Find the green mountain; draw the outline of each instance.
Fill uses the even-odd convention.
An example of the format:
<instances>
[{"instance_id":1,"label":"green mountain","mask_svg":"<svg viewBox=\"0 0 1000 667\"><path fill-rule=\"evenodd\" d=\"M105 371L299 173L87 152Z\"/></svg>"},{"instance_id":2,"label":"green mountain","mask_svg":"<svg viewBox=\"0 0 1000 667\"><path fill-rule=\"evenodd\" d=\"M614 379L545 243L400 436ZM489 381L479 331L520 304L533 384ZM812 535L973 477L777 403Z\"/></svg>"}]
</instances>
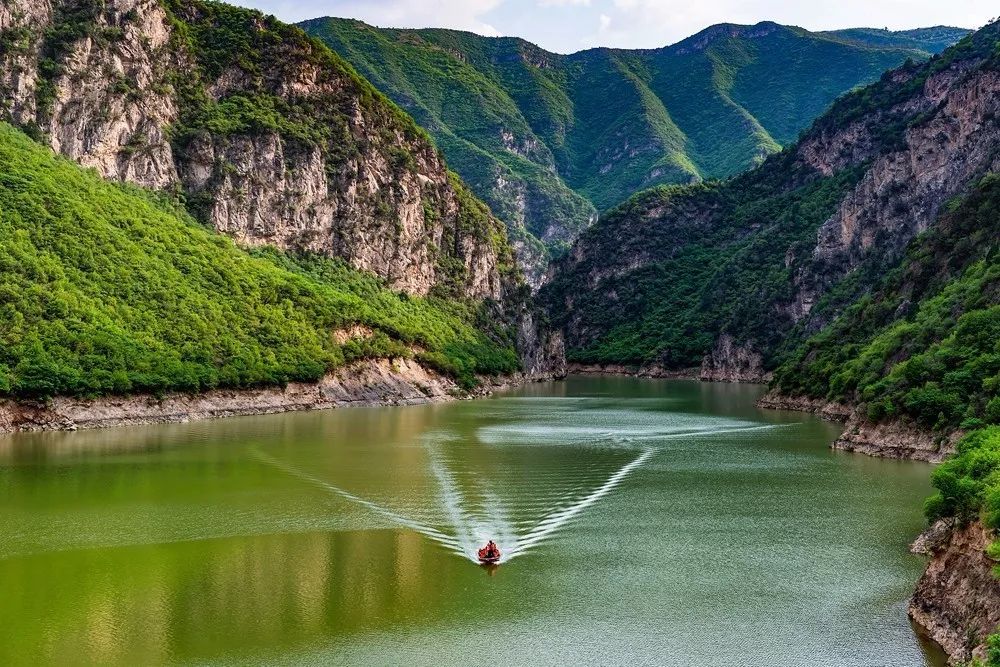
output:
<instances>
[{"instance_id":1,"label":"green mountain","mask_svg":"<svg viewBox=\"0 0 1000 667\"><path fill-rule=\"evenodd\" d=\"M911 58L924 59L951 36L956 41L964 31L907 35L866 31L859 35L819 34L766 22L753 26L717 25L670 47L652 50L594 49L566 56L550 53L518 38L487 38L452 30L383 30L353 20L322 18L299 24L322 40L425 127L443 150L450 164L513 230L525 249L537 238L556 256L594 219L595 212L617 204L639 189L662 183L688 183L730 176L754 165L792 140L840 94Z\"/></svg>"},{"instance_id":2,"label":"green mountain","mask_svg":"<svg viewBox=\"0 0 1000 667\"><path fill-rule=\"evenodd\" d=\"M869 46L910 48L924 50L933 53L939 53L957 42L972 31L967 29L945 26L934 27L895 31L885 29L865 28L857 28L823 32L823 34L860 43Z\"/></svg>"},{"instance_id":3,"label":"green mountain","mask_svg":"<svg viewBox=\"0 0 1000 667\"><path fill-rule=\"evenodd\" d=\"M951 429L968 420L1000 421L1000 347L1000 263L1000 186L993 172L1000 171L1000 87L995 84L1000 68L1000 25L992 24L924 64L910 64L885 74L877 83L840 98L798 142L754 170L729 181L691 186L662 186L634 196L585 233L542 294L556 322L566 329L568 354L573 361L683 368L699 365L705 378L763 380L775 370L776 387L785 393L862 404L870 420L899 419L927 428Z\"/></svg>"},{"instance_id":4,"label":"green mountain","mask_svg":"<svg viewBox=\"0 0 1000 667\"><path fill-rule=\"evenodd\" d=\"M80 396L272 385L313 379L360 358L413 358L469 387L479 376L519 370L535 372L548 362L545 333L536 328L505 228L446 165L424 130L334 53L300 29L254 11L202 0L164 0L153 2L63 0L50 6L19 2L0 16L0 115L0 176L0 394L18 397Z\"/></svg>"},{"instance_id":5,"label":"green mountain","mask_svg":"<svg viewBox=\"0 0 1000 667\"><path fill-rule=\"evenodd\" d=\"M991 173L972 185L968 193L949 202L937 224L910 244L904 259L830 324L805 342L775 373L775 386L786 394L865 404L866 416L873 421L904 418L931 430L959 426L968 427L986 422L1000 424L1000 175Z\"/></svg>"},{"instance_id":6,"label":"green mountain","mask_svg":"<svg viewBox=\"0 0 1000 667\"><path fill-rule=\"evenodd\" d=\"M471 384L475 374L509 372L521 367L511 339L486 335L477 325L480 304L447 299L410 297L387 289L385 283L342 262L317 256L295 258L272 249L242 250L229 239L205 228L169 199L132 186L112 184L39 145L9 125L0 123L0 294L0 393L20 397L83 396L176 390L193 392L219 387L248 387L318 380L326 372L361 358L411 357ZM372 329L373 335L339 340L330 333L360 325Z\"/></svg>"}]
</instances>

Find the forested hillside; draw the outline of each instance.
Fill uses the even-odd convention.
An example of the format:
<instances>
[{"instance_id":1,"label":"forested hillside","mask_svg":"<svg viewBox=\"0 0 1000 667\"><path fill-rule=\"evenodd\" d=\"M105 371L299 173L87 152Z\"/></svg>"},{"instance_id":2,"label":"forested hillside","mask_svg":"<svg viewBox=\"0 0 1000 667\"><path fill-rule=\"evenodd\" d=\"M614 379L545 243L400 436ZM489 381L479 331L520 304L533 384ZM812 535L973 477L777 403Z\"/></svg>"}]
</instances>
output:
<instances>
[{"instance_id":1,"label":"forested hillside","mask_svg":"<svg viewBox=\"0 0 1000 667\"><path fill-rule=\"evenodd\" d=\"M423 130L334 53L296 28L254 11L202 0L57 0L50 3L10 2L0 7L0 101L5 117L45 144L112 179L177 193L193 215L246 245L266 245L342 258L354 268L375 273L396 288L423 296L435 289L473 297L499 298L514 265L503 227L449 170Z\"/></svg>"},{"instance_id":2,"label":"forested hillside","mask_svg":"<svg viewBox=\"0 0 1000 667\"><path fill-rule=\"evenodd\" d=\"M559 267L553 284L542 293L558 323L567 329L570 358L581 362L651 365L673 368L700 366L704 377L760 380L796 353L797 345L829 324L849 305L869 292L905 255L908 244L921 233L935 227L941 213L961 230L971 226L986 239L978 249L989 257L994 228L975 217L992 202L993 180L983 177L1000 166L998 25L992 24L926 64L910 64L884 75L876 84L839 99L794 146L768 159L761 167L729 181L688 187L663 187L638 194L588 231ZM881 324L929 305L907 295L905 310L883 313ZM784 373L782 382L799 387L811 383ZM948 249L950 263L961 262L959 251ZM813 371L837 366L810 361ZM949 424L964 417L946 409ZM989 301L988 283L978 296ZM831 346L841 339L835 334L827 334ZM851 383L835 385L838 396ZM814 393L823 381L813 377ZM863 334L847 324L852 336Z\"/></svg>"},{"instance_id":3,"label":"forested hillside","mask_svg":"<svg viewBox=\"0 0 1000 667\"><path fill-rule=\"evenodd\" d=\"M390 291L383 281L352 269L342 261L316 256L295 258L273 249L249 251L198 223L172 201L132 186L111 184L41 146L8 125L0 124L0 294L0 394L22 397L85 396L278 385L295 380L314 381L335 368L362 358L412 357L468 385L475 384L477 374L510 373L520 368L512 329L491 323L480 302L411 297Z\"/></svg>"},{"instance_id":4,"label":"forested hillside","mask_svg":"<svg viewBox=\"0 0 1000 667\"><path fill-rule=\"evenodd\" d=\"M453 166L513 230L526 265L540 267L538 240L556 257L594 218L596 212L617 204L639 189L662 183L685 183L730 176L752 166L790 142L842 92L877 78L883 71L910 58L921 60L967 32L945 28L927 35L859 31L858 35L818 34L770 23L714 26L669 48L639 51L595 49L563 57L516 38L493 39L449 30L388 30L342 19L317 19L300 24L330 46L428 129Z\"/></svg>"}]
</instances>

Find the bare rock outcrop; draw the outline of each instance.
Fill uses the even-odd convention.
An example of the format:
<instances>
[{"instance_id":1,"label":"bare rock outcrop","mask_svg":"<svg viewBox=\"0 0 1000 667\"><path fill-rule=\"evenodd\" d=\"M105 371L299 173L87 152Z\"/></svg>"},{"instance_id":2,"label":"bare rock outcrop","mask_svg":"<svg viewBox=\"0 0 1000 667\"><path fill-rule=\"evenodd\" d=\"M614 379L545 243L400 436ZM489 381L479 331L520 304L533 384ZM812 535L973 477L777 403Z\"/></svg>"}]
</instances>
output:
<instances>
[{"instance_id":1,"label":"bare rock outcrop","mask_svg":"<svg viewBox=\"0 0 1000 667\"><path fill-rule=\"evenodd\" d=\"M293 382L286 386L258 389L221 389L195 394L175 393L160 397L151 395L113 396L90 399L57 397L43 403L21 402L10 400L0 401L0 432L91 429L168 422L180 422L221 417L336 408L352 406L403 405L449 400L464 394L452 380L407 359L383 359L360 361L329 374L317 383Z\"/></svg>"},{"instance_id":2,"label":"bare rock outcrop","mask_svg":"<svg viewBox=\"0 0 1000 667\"><path fill-rule=\"evenodd\" d=\"M0 7L0 113L61 153L111 179L162 189L179 189L204 219L242 243L324 253L380 276L396 289L423 296L441 284L469 298L500 298L503 280L513 280L503 226L472 198L463 196L438 153L413 125L333 55L295 29L235 7L253 49L224 68L213 44L199 45L192 24L211 30L215 20L199 2L164 3L157 0L40 0L9 0ZM216 120L206 120L215 104L234 103Z\"/></svg>"},{"instance_id":3,"label":"bare rock outcrop","mask_svg":"<svg viewBox=\"0 0 1000 667\"><path fill-rule=\"evenodd\" d=\"M870 422L863 412L853 405L820 399L786 396L773 390L758 400L758 407L781 410L789 410L813 413L832 421L843 422L845 426L841 434L831 445L835 449L886 458L920 461L938 463L954 453L958 441L965 433L959 429L945 434L937 433L902 420Z\"/></svg>"},{"instance_id":4,"label":"bare rock outcrop","mask_svg":"<svg viewBox=\"0 0 1000 667\"><path fill-rule=\"evenodd\" d=\"M707 381L765 383L771 379L771 373L765 370L763 356L749 344L739 344L731 335L723 334L718 338L712 351L704 357L699 375L700 379Z\"/></svg>"},{"instance_id":5,"label":"bare rock outcrop","mask_svg":"<svg viewBox=\"0 0 1000 667\"><path fill-rule=\"evenodd\" d=\"M986 549L996 536L978 521L965 526L936 525L913 546L921 553L929 553L931 557L928 567L918 583L909 607L909 616L946 650L953 664L963 663L973 658L985 659L985 640L1000 624L1000 581L995 574L996 562L987 555Z\"/></svg>"}]
</instances>

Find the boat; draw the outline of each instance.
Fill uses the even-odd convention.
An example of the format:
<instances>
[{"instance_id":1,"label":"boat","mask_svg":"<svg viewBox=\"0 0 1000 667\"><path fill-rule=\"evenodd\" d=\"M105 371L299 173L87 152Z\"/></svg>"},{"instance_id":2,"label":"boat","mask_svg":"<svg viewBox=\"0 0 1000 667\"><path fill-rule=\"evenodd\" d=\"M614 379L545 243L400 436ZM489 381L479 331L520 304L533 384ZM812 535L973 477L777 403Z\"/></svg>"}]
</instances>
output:
<instances>
[{"instance_id":1,"label":"boat","mask_svg":"<svg viewBox=\"0 0 1000 667\"><path fill-rule=\"evenodd\" d=\"M478 558L481 564L488 565L493 565L499 563L501 556L500 548L491 540L484 547L478 550Z\"/></svg>"}]
</instances>

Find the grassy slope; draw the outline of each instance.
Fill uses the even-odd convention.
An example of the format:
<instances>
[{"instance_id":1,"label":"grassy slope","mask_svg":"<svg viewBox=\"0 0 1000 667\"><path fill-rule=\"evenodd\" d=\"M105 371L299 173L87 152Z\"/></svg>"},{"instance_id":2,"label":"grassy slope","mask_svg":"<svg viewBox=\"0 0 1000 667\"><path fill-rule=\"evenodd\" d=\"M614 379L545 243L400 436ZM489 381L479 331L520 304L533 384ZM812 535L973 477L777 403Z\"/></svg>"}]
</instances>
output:
<instances>
[{"instance_id":1,"label":"grassy slope","mask_svg":"<svg viewBox=\"0 0 1000 667\"><path fill-rule=\"evenodd\" d=\"M779 26L763 37L718 37L706 49L683 52L676 47L647 51L597 49L566 56L548 53L520 39L494 39L447 30L388 30L340 19L318 19L301 24L307 31L321 38L428 128L456 170L512 225L514 208L491 191L498 168L537 192L527 227L536 236L551 225L565 229L558 241L573 237L587 223L587 201L602 210L620 203L638 189L655 185L729 176L750 167L797 136L836 96L925 51L893 45L881 47ZM513 133L523 155L514 155L501 140L502 129Z\"/></svg>"},{"instance_id":2,"label":"grassy slope","mask_svg":"<svg viewBox=\"0 0 1000 667\"><path fill-rule=\"evenodd\" d=\"M519 363L505 332L496 332L497 343L474 326L479 305L411 298L388 291L374 278L325 259L296 260L273 251L243 252L231 240L206 230L178 208L136 188L111 184L42 147L8 125L0 125L0 229L4 240L0 254L0 392L17 396L82 395L173 390L196 391L218 386L239 387L318 379L325 372L360 356L410 355L407 344L425 347L424 360L470 384L474 372L495 373L514 370ZM337 345L330 332L353 323L367 324L378 332L374 338Z\"/></svg>"}]
</instances>

